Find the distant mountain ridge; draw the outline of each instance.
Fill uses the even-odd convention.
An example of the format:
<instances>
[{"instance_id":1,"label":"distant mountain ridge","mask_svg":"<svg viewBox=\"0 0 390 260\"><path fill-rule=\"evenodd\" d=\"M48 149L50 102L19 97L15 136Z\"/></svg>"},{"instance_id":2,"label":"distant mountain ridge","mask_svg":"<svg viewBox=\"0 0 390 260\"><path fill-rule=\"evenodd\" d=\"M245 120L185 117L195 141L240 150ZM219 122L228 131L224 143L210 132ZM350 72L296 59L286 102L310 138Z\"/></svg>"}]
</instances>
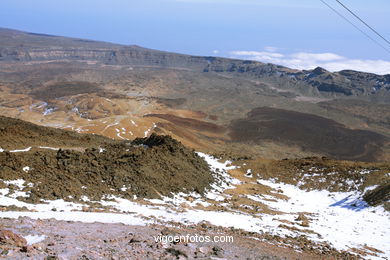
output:
<instances>
[{"instance_id":1,"label":"distant mountain ridge","mask_svg":"<svg viewBox=\"0 0 390 260\"><path fill-rule=\"evenodd\" d=\"M148 49L133 45L129 46L88 40L24 32L6 29L0 29L0 62L32 62L55 61L91 61L109 65L148 66L163 68L169 68L184 69L202 72L231 73L256 78L270 78L270 80L288 81L290 84L303 83L312 87L321 92L340 94L348 96L353 95L372 95L377 93L390 96L390 74L381 76L375 74L348 70L332 73L320 67L313 70L296 70L277 65L252 61L204 56L192 56Z\"/></svg>"}]
</instances>

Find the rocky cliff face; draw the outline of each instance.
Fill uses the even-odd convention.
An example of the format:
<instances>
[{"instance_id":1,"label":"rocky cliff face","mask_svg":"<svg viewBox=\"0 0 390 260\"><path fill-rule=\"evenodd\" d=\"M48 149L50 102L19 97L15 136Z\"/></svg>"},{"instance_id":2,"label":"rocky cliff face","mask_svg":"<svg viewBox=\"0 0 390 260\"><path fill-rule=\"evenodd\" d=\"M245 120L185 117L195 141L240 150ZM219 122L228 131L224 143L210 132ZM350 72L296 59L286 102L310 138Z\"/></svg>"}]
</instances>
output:
<instances>
[{"instance_id":1,"label":"rocky cliff face","mask_svg":"<svg viewBox=\"0 0 390 260\"><path fill-rule=\"evenodd\" d=\"M360 94L371 95L381 91L390 91L390 75L384 75L384 76L368 73L346 70L334 73L332 73L322 68L318 67L316 69L309 71L304 71L296 74L297 79L304 81L313 86L317 87L319 91L341 93L345 95L358 95Z\"/></svg>"}]
</instances>

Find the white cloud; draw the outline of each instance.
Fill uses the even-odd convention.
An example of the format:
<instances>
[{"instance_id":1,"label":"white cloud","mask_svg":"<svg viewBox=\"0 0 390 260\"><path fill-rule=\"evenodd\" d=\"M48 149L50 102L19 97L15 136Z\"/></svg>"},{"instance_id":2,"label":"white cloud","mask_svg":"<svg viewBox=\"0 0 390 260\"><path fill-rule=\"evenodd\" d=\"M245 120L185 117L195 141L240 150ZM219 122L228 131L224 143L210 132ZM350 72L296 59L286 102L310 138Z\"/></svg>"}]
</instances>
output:
<instances>
[{"instance_id":1,"label":"white cloud","mask_svg":"<svg viewBox=\"0 0 390 260\"><path fill-rule=\"evenodd\" d=\"M273 63L276 61L281 61L284 59L284 55L279 53L269 52L265 52L247 51L234 51L236 52L231 52L231 54L238 58L245 57L251 57L250 59L256 60L269 63Z\"/></svg>"},{"instance_id":2,"label":"white cloud","mask_svg":"<svg viewBox=\"0 0 390 260\"><path fill-rule=\"evenodd\" d=\"M318 53L300 52L288 54L284 54L273 51L234 51L230 52L231 58L236 58L254 60L267 63L271 63L281 65L295 69L313 69L318 66L322 67L330 71L338 71L347 69L374 73L383 75L384 74L390 74L390 61L380 60L374 60L352 59L347 58L334 53Z\"/></svg>"},{"instance_id":3,"label":"white cloud","mask_svg":"<svg viewBox=\"0 0 390 260\"><path fill-rule=\"evenodd\" d=\"M279 50L279 48L271 46L267 46L263 48L265 49L264 50L268 52L275 52Z\"/></svg>"},{"instance_id":4,"label":"white cloud","mask_svg":"<svg viewBox=\"0 0 390 260\"><path fill-rule=\"evenodd\" d=\"M307 60L326 61L327 61L343 60L345 58L341 56L333 53L308 53L300 52L298 53L291 54L291 57L296 58L294 59Z\"/></svg>"},{"instance_id":5,"label":"white cloud","mask_svg":"<svg viewBox=\"0 0 390 260\"><path fill-rule=\"evenodd\" d=\"M212 51L214 55L220 54L218 53L221 51L218 50L214 50Z\"/></svg>"}]
</instances>

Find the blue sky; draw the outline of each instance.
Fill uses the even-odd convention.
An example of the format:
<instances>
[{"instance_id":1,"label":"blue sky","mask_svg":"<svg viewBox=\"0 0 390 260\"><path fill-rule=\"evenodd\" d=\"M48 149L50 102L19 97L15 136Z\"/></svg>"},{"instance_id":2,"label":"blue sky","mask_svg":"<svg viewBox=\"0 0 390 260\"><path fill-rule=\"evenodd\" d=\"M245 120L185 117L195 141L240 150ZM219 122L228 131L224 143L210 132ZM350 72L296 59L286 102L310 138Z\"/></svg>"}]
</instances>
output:
<instances>
[{"instance_id":1,"label":"blue sky","mask_svg":"<svg viewBox=\"0 0 390 260\"><path fill-rule=\"evenodd\" d=\"M327 63L336 61L352 67L364 61L382 61L379 73L387 73L386 66L389 65L388 73L390 73L390 54L373 43L358 31L335 14L318 0L302 0L298 1L284 0L146 0L139 1L131 0L0 0L0 27L4 27L36 32L99 40L125 44L133 44L156 49L198 55L210 55L254 59L271 62L277 62L283 65L304 68L316 65L324 65L337 71L337 66L329 67ZM390 38L390 0L342 0L345 3L388 39ZM352 19L334 0L325 0L330 4ZM320 54L323 56L303 56L302 54ZM324 56L322 54L333 54L338 56ZM309 58L301 62L298 58ZM362 26L371 36L376 37ZM283 56L273 60L279 54Z\"/></svg>"}]
</instances>

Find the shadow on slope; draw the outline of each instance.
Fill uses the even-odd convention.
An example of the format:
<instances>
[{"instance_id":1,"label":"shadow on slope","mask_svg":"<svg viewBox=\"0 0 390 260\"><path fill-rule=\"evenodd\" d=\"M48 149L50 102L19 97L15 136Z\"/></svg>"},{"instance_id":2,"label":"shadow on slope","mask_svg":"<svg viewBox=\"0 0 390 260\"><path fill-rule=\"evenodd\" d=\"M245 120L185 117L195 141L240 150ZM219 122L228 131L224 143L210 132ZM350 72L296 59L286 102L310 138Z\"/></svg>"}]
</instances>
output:
<instances>
[{"instance_id":1,"label":"shadow on slope","mask_svg":"<svg viewBox=\"0 0 390 260\"><path fill-rule=\"evenodd\" d=\"M309 114L266 107L254 108L250 113L248 113L246 118L233 121L230 126L230 135L233 141L238 142L261 144L262 141L272 141L289 145L297 145L306 150L320 153L336 159L368 161L375 161L380 160L383 153L381 148L388 143L389 139L384 136L374 132L363 130L352 130L337 122L329 119Z\"/></svg>"}]
</instances>

